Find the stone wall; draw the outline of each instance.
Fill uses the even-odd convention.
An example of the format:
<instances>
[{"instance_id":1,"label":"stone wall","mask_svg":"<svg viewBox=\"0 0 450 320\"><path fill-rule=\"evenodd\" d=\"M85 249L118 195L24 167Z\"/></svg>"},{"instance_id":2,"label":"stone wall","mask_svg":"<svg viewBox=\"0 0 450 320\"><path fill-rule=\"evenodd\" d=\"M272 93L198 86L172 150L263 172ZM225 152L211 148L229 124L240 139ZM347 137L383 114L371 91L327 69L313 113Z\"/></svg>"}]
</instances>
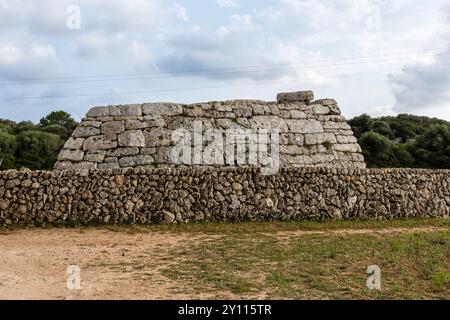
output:
<instances>
[{"instance_id":1,"label":"stone wall","mask_svg":"<svg viewBox=\"0 0 450 320\"><path fill-rule=\"evenodd\" d=\"M209 221L242 221L350 219L383 219L417 217L448 217L450 213L450 170L370 169L320 168L283 168L275 175L267 176L261 175L258 169L250 167L229 168L190 167L186 168L147 168L40 172L24 171L0 171L0 224L15 224L38 225L44 224L67 225L78 223L86 224L121 223L143 223Z\"/></svg>"},{"instance_id":2,"label":"stone wall","mask_svg":"<svg viewBox=\"0 0 450 320\"><path fill-rule=\"evenodd\" d=\"M312 91L299 92L279 94L276 102L269 102L250 100L240 100L191 104L157 103L148 103L131 105L96 107L90 110L65 145L55 166L56 170L81 169L111 169L148 166L153 167L173 167L170 155L174 142L172 138L173 130L186 129L192 132L194 121L201 121L204 129L216 129L222 132L228 129L277 129L280 133L279 138L280 142L279 151L281 167L325 166L330 167L365 168L363 156L351 129L343 117L335 100L330 99L314 100Z\"/></svg>"}]
</instances>

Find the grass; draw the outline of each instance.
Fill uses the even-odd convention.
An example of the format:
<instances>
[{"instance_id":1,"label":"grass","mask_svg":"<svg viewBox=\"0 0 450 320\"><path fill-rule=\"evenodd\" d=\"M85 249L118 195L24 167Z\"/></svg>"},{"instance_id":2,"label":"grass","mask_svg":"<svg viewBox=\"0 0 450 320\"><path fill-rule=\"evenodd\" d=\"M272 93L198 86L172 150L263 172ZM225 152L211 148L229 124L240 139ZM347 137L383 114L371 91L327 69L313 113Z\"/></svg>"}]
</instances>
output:
<instances>
[{"instance_id":1,"label":"grass","mask_svg":"<svg viewBox=\"0 0 450 320\"><path fill-rule=\"evenodd\" d=\"M240 234L232 233L213 242L193 243L188 252L189 259L181 265L174 263L166 267L165 274L174 279L189 283L197 292L207 291L219 293L217 297L221 297L221 293L228 292L240 298L306 299L450 299L450 231L428 232L383 234L309 235L285 237L281 239L276 235L257 233ZM366 288L367 275L366 270L369 265L379 265L382 273L382 291L373 291Z\"/></svg>"},{"instance_id":2,"label":"grass","mask_svg":"<svg viewBox=\"0 0 450 320\"><path fill-rule=\"evenodd\" d=\"M317 231L338 230L347 229L351 230L364 229L371 229L373 230L391 228L437 227L450 228L450 219L408 219L404 220L348 220L319 222L311 221L290 221L258 222L218 223L201 223L179 224L168 225L168 224L141 226L143 225L112 225L99 227L113 231L124 232L132 234L136 233L155 232L181 233L204 234L224 234L265 233L291 231Z\"/></svg>"},{"instance_id":3,"label":"grass","mask_svg":"<svg viewBox=\"0 0 450 320\"><path fill-rule=\"evenodd\" d=\"M172 248L161 248L161 252L168 252L157 262L145 256L138 256L132 264L115 266L126 273L129 267L140 272L139 276L151 278L156 271L175 283L186 285L198 294L205 293L217 298L304 299L450 299L450 219L411 220L352 221L302 222L242 223L205 223L146 226L101 226L96 228L133 235L144 233L182 234L189 239L184 245ZM366 287L366 268L371 265L378 265L381 270L382 291L370 290ZM79 228L84 233L94 227ZM421 230L407 230L418 227Z\"/></svg>"}]
</instances>

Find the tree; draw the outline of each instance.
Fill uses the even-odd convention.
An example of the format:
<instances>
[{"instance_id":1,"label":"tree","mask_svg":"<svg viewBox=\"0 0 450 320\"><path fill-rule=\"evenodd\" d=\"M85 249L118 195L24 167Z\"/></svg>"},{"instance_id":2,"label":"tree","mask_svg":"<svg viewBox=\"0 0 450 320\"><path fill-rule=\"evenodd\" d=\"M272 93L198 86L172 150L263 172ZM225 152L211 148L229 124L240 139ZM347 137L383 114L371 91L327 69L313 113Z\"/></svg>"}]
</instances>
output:
<instances>
[{"instance_id":1,"label":"tree","mask_svg":"<svg viewBox=\"0 0 450 320\"><path fill-rule=\"evenodd\" d=\"M417 150L416 155L418 161L421 166L435 168L443 168L450 169L450 128L449 126L437 124L432 126L425 131L424 134L419 137L416 142L416 146Z\"/></svg>"},{"instance_id":2,"label":"tree","mask_svg":"<svg viewBox=\"0 0 450 320\"><path fill-rule=\"evenodd\" d=\"M388 122L387 122L383 120L379 119L374 121L372 127L372 131L373 131L390 139L394 139L395 138L394 133L391 128Z\"/></svg>"},{"instance_id":3,"label":"tree","mask_svg":"<svg viewBox=\"0 0 450 320\"><path fill-rule=\"evenodd\" d=\"M1 162L0 169L15 169L15 159L14 155L17 147L16 138L13 134L2 129L0 129L0 160Z\"/></svg>"},{"instance_id":4,"label":"tree","mask_svg":"<svg viewBox=\"0 0 450 320\"><path fill-rule=\"evenodd\" d=\"M63 111L54 111L49 114L45 117L40 120L39 127L46 131L56 133L60 135L63 139L67 139L75 129L77 125L77 123L67 112ZM64 131L60 130L64 127Z\"/></svg>"},{"instance_id":5,"label":"tree","mask_svg":"<svg viewBox=\"0 0 450 320\"><path fill-rule=\"evenodd\" d=\"M40 131L33 130L31 131L22 131L17 137L17 146L15 154L16 162L16 167L25 167L37 170L51 170L57 159L58 154L62 147L64 142L58 135Z\"/></svg>"},{"instance_id":6,"label":"tree","mask_svg":"<svg viewBox=\"0 0 450 320\"><path fill-rule=\"evenodd\" d=\"M372 167L390 167L392 163L395 158L393 150L393 143L387 138L373 131L370 131L363 134L358 141L363 151L363 154L365 158L367 163Z\"/></svg>"},{"instance_id":7,"label":"tree","mask_svg":"<svg viewBox=\"0 0 450 320\"><path fill-rule=\"evenodd\" d=\"M399 120L397 121L392 123L391 126L392 129L396 138L400 139L400 141L404 143L411 139L415 139L420 130L420 127L414 123L403 120Z\"/></svg>"},{"instance_id":8,"label":"tree","mask_svg":"<svg viewBox=\"0 0 450 320\"><path fill-rule=\"evenodd\" d=\"M355 135L358 139L365 133L371 130L372 130L373 123L373 119L368 115L364 114L362 115L354 118L349 121L349 123L353 130Z\"/></svg>"}]
</instances>

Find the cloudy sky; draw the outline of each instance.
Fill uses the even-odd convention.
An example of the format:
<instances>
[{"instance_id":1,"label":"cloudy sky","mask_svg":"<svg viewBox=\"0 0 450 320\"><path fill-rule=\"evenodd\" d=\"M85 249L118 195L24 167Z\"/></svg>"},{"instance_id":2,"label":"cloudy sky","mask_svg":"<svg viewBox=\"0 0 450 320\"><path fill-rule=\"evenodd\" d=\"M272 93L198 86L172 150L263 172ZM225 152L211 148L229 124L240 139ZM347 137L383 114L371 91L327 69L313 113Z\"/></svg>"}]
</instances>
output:
<instances>
[{"instance_id":1,"label":"cloudy sky","mask_svg":"<svg viewBox=\"0 0 450 320\"><path fill-rule=\"evenodd\" d=\"M0 0L0 118L37 121L51 111L62 108L79 120L91 106L97 105L165 101L176 102L192 102L241 98L273 100L278 92L310 89L315 91L316 98L336 98L347 118L364 113L375 115L406 113L434 116L450 120L450 0L185 0L33 0Z\"/></svg>"}]
</instances>

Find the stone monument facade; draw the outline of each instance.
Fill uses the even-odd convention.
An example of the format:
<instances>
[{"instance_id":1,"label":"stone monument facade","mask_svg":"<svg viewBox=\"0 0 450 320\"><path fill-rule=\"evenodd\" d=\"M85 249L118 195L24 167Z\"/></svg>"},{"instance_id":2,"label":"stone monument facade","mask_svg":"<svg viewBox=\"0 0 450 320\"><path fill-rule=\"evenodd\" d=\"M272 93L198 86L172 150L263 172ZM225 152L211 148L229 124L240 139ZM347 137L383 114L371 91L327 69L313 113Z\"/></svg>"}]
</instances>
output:
<instances>
[{"instance_id":1,"label":"stone monument facade","mask_svg":"<svg viewBox=\"0 0 450 320\"><path fill-rule=\"evenodd\" d=\"M364 158L353 132L341 113L336 101L332 99L314 100L314 94L310 90L278 94L276 102L269 102L253 100L238 100L188 104L166 103L151 103L95 107L90 110L65 144L55 165L55 170L104 169L111 169L145 167L171 167L181 165L174 163L171 154L176 143L173 138L174 131L179 130L195 131L195 123L201 123L203 130L211 129L224 133L228 130L274 130L279 133L278 142L279 161L281 167L324 167L347 168L365 168ZM236 163L230 166L240 166ZM205 148L208 143L204 142Z\"/></svg>"}]
</instances>

